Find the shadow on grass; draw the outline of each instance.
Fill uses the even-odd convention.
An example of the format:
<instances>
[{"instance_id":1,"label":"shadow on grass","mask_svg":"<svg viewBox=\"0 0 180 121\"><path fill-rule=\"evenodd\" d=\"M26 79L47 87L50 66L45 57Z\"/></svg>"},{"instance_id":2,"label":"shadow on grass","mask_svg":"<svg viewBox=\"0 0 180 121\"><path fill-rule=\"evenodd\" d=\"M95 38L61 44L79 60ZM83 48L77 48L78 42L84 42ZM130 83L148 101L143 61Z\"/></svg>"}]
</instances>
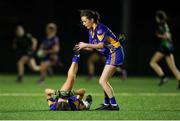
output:
<instances>
[{"instance_id":1,"label":"shadow on grass","mask_svg":"<svg viewBox=\"0 0 180 121\"><path fill-rule=\"evenodd\" d=\"M180 112L180 109L171 110L173 109L170 110L166 109L149 110L147 109L145 110L125 110L113 111L114 112L119 112L120 111L125 112L129 111L127 112L137 112L135 111L140 112L178 112L176 111ZM38 112L59 112L57 111L43 110L0 110L0 113L23 113ZM92 109L90 110L86 110L72 111L58 111L61 112L78 112L82 111L89 112L95 111L96 112L106 112L104 111L108 112L106 111L111 111L112 113L112 110L98 110Z\"/></svg>"}]
</instances>

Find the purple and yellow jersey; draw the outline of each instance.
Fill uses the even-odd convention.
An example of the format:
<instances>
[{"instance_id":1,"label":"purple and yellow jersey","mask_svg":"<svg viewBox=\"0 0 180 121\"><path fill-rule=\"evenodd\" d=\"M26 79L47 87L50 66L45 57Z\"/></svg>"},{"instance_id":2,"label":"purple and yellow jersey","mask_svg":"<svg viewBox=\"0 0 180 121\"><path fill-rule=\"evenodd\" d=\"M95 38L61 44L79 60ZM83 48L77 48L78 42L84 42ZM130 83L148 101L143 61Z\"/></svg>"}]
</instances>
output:
<instances>
[{"instance_id":1,"label":"purple and yellow jersey","mask_svg":"<svg viewBox=\"0 0 180 121\"><path fill-rule=\"evenodd\" d=\"M48 50L53 48L54 45L59 44L59 38L56 36L52 37L51 39L45 38L43 40L42 45L44 50Z\"/></svg>"},{"instance_id":2,"label":"purple and yellow jersey","mask_svg":"<svg viewBox=\"0 0 180 121\"><path fill-rule=\"evenodd\" d=\"M49 98L48 100L47 98L48 105L50 108L50 110L56 110L56 100L53 98Z\"/></svg>"},{"instance_id":3,"label":"purple and yellow jersey","mask_svg":"<svg viewBox=\"0 0 180 121\"><path fill-rule=\"evenodd\" d=\"M115 48L119 48L121 45L118 38L116 37L110 29L101 23L100 23L96 26L95 30L90 29L89 32L89 43L93 44L104 43L104 48L100 49L97 49L97 51L101 53L103 55L105 55L110 51Z\"/></svg>"},{"instance_id":4,"label":"purple and yellow jersey","mask_svg":"<svg viewBox=\"0 0 180 121\"><path fill-rule=\"evenodd\" d=\"M113 33L110 29L101 23L100 23L96 26L95 30L90 29L89 32L89 43L91 44L95 44L104 43L104 47L101 49L97 49L98 52L102 55L106 56L107 60L106 58L106 63L107 65L111 65L118 66L122 64L124 59L124 55L123 48L121 45L119 40Z\"/></svg>"},{"instance_id":5,"label":"purple and yellow jersey","mask_svg":"<svg viewBox=\"0 0 180 121\"><path fill-rule=\"evenodd\" d=\"M68 98L68 102L71 110L81 110L81 106L82 107L81 105L83 105L83 103L79 98L78 100L77 96L72 96Z\"/></svg>"},{"instance_id":6,"label":"purple and yellow jersey","mask_svg":"<svg viewBox=\"0 0 180 121\"><path fill-rule=\"evenodd\" d=\"M44 50L48 50L52 49L55 45L59 45L59 38L56 36L55 36L50 39L47 38L43 39L42 46L43 51ZM42 59L44 60L48 60L49 58L52 54L48 54ZM56 54L58 53L53 53L53 55Z\"/></svg>"},{"instance_id":7,"label":"purple and yellow jersey","mask_svg":"<svg viewBox=\"0 0 180 121\"><path fill-rule=\"evenodd\" d=\"M77 96L71 96L67 98L69 106L69 110L81 110L82 106L80 105L84 105L82 101L83 100L78 99ZM47 98L49 108L51 109L49 110L56 110L56 103L60 100L62 99L58 99L58 101L57 101L53 98L49 98L48 100Z\"/></svg>"}]
</instances>

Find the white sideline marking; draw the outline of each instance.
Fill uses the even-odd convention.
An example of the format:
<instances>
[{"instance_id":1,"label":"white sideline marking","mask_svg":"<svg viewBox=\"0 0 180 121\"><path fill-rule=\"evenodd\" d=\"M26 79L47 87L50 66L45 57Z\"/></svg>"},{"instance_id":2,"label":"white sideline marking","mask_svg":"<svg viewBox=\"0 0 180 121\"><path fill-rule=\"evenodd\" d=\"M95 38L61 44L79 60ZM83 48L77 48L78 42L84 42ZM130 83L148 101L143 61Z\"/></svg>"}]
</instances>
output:
<instances>
[{"instance_id":1,"label":"white sideline marking","mask_svg":"<svg viewBox=\"0 0 180 121\"><path fill-rule=\"evenodd\" d=\"M115 96L180 96L180 93L115 93ZM16 97L23 96L21 97L25 96L29 97L33 96L37 97L40 96L44 96L44 94L42 93L0 93L0 97L5 97L12 96ZM88 93L91 94L93 96L103 96L103 93Z\"/></svg>"}]
</instances>

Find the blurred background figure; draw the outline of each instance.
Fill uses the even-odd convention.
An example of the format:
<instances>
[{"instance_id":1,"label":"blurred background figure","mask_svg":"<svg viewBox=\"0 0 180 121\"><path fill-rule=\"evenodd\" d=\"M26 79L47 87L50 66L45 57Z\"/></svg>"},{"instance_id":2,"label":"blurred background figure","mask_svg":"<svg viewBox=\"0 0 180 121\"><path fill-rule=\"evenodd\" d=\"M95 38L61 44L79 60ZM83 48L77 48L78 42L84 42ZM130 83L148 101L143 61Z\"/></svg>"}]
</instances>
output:
<instances>
[{"instance_id":1,"label":"blurred background figure","mask_svg":"<svg viewBox=\"0 0 180 121\"><path fill-rule=\"evenodd\" d=\"M22 83L24 72L25 64L26 64L34 71L39 71L41 67L37 66L34 56L37 46L38 43L37 42L36 38L32 37L30 33L26 33L23 26L19 25L16 27L15 34L15 38L13 42L14 42L13 44L13 48L16 49L17 55L18 55L17 68L18 72L18 76L16 81L20 83L21 81Z\"/></svg>"},{"instance_id":2,"label":"blurred background figure","mask_svg":"<svg viewBox=\"0 0 180 121\"><path fill-rule=\"evenodd\" d=\"M159 83L159 86L163 85L168 80L165 74L162 69L159 65L158 63L161 59L165 58L167 64L174 75L178 81L178 87L176 88L180 89L180 73L175 64L173 53L173 44L171 35L168 24L167 25L167 20L168 18L165 12L161 10L160 10L156 12L155 18L158 25L158 26L157 30L155 34L156 36L159 40L159 47L153 56L150 62L150 65L152 68L158 75L161 79Z\"/></svg>"},{"instance_id":3,"label":"blurred background figure","mask_svg":"<svg viewBox=\"0 0 180 121\"><path fill-rule=\"evenodd\" d=\"M55 34L57 34L57 25L54 23L48 23L46 27L46 36L43 40L41 44L37 54L38 56L41 60L41 65L40 63L41 68L40 75L40 80L39 78L38 83L40 83L44 82L45 78L46 74L47 76L48 70L51 70L52 72L52 66L57 65L58 65L60 61L59 60L59 56L58 56L60 49L59 37Z\"/></svg>"}]
</instances>

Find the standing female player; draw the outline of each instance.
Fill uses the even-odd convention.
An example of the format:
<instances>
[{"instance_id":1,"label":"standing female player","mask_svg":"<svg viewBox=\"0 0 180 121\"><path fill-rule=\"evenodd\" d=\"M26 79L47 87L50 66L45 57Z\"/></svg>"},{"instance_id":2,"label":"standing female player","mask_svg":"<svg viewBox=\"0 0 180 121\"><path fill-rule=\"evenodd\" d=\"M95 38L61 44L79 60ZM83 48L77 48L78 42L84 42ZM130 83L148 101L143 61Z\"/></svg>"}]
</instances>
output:
<instances>
[{"instance_id":1,"label":"standing female player","mask_svg":"<svg viewBox=\"0 0 180 121\"><path fill-rule=\"evenodd\" d=\"M116 70L116 67L121 65L123 64L124 56L123 48L120 43L118 38L114 35L110 29L103 24L101 23L99 23L100 16L98 12L90 10L81 10L80 13L81 20L83 24L89 31L89 43L79 42L79 44L75 46L77 50L90 50L95 49L101 54L106 57L106 62L103 71L99 80L99 84L100 84L104 92L105 96L104 100L104 104L100 107L95 110L119 110L119 107L114 96L113 88L111 86L109 82L109 80Z\"/></svg>"},{"instance_id":2,"label":"standing female player","mask_svg":"<svg viewBox=\"0 0 180 121\"><path fill-rule=\"evenodd\" d=\"M158 29L155 34L159 38L160 42L160 44L159 48L155 53L150 62L150 65L158 75L161 79L159 83L159 86L163 85L166 81L167 83L167 78L160 66L159 67L158 62L163 58L165 58L168 65L170 69L173 73L178 81L178 87L176 88L180 89L180 73L175 64L173 53L173 45L170 31L168 25L166 21L167 21L167 16L165 12L160 10L156 12L156 21L158 24Z\"/></svg>"}]
</instances>

